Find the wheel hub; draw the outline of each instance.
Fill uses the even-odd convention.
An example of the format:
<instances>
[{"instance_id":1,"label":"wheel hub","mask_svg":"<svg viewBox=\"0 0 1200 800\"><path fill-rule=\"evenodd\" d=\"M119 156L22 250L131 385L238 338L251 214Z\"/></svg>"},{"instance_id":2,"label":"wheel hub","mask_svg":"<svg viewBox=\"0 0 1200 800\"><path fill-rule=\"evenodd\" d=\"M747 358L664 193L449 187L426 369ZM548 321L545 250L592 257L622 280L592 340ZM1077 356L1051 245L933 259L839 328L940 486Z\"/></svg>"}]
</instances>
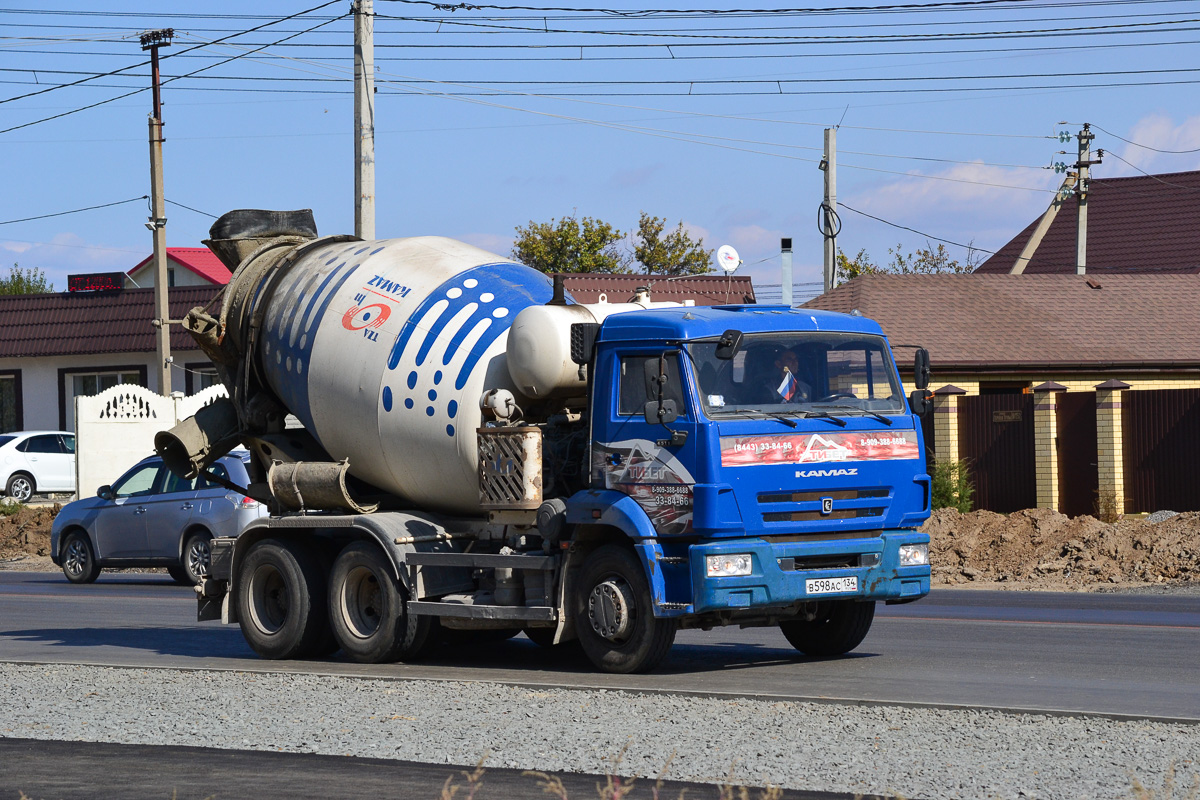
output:
<instances>
[{"instance_id":1,"label":"wheel hub","mask_svg":"<svg viewBox=\"0 0 1200 800\"><path fill-rule=\"evenodd\" d=\"M595 632L609 641L620 641L627 636L632 626L631 613L635 606L635 602L632 591L627 583L619 579L611 579L600 583L593 588L588 598L588 609L589 619Z\"/></svg>"}]
</instances>

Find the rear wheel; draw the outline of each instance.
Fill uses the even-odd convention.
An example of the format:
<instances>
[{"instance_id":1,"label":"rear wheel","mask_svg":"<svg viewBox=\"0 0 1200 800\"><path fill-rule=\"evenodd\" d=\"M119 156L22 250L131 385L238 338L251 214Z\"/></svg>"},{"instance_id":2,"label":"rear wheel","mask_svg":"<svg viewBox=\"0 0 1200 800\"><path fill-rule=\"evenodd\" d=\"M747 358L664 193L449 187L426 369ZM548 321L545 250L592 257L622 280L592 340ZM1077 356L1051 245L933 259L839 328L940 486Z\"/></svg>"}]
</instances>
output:
<instances>
[{"instance_id":1,"label":"rear wheel","mask_svg":"<svg viewBox=\"0 0 1200 800\"><path fill-rule=\"evenodd\" d=\"M407 594L396 579L393 565L379 547L369 542L353 542L345 547L334 563L330 576L328 602L334 635L348 657L362 663L384 663L417 659L431 642L431 618L407 614Z\"/></svg>"},{"instance_id":2,"label":"rear wheel","mask_svg":"<svg viewBox=\"0 0 1200 800\"><path fill-rule=\"evenodd\" d=\"M18 473L11 476L8 481L6 488L7 495L18 502L23 503L27 502L32 498L35 489L35 485L32 477L23 473Z\"/></svg>"},{"instance_id":3,"label":"rear wheel","mask_svg":"<svg viewBox=\"0 0 1200 800\"><path fill-rule=\"evenodd\" d=\"M315 554L302 544L274 539L265 539L252 545L239 566L237 594L241 629L248 643L260 656L270 659L285 659L303 657L318 652L326 640L329 623L326 602L326 581Z\"/></svg>"},{"instance_id":4,"label":"rear wheel","mask_svg":"<svg viewBox=\"0 0 1200 800\"><path fill-rule=\"evenodd\" d=\"M195 585L200 583L209 572L211 553L211 543L212 537L207 533L195 533L188 537L184 544L181 567L184 571L189 582Z\"/></svg>"},{"instance_id":5,"label":"rear wheel","mask_svg":"<svg viewBox=\"0 0 1200 800\"><path fill-rule=\"evenodd\" d=\"M811 621L801 618L780 623L780 628L788 642L799 651L807 655L821 657L842 655L854 649L863 641L872 624L875 608L875 602L839 601L822 601L817 604L815 617Z\"/></svg>"},{"instance_id":6,"label":"rear wheel","mask_svg":"<svg viewBox=\"0 0 1200 800\"><path fill-rule=\"evenodd\" d=\"M86 584L94 582L101 572L101 568L97 565L95 555L88 536L84 532L76 531L65 536L62 547L62 566L65 576L71 583Z\"/></svg>"},{"instance_id":7,"label":"rear wheel","mask_svg":"<svg viewBox=\"0 0 1200 800\"><path fill-rule=\"evenodd\" d=\"M583 649L594 665L607 672L618 673L646 672L654 668L666 655L673 643L677 627L676 620L655 618L650 589L641 565L632 553L619 546L605 545L591 554L582 567L575 597L575 626Z\"/></svg>"}]
</instances>

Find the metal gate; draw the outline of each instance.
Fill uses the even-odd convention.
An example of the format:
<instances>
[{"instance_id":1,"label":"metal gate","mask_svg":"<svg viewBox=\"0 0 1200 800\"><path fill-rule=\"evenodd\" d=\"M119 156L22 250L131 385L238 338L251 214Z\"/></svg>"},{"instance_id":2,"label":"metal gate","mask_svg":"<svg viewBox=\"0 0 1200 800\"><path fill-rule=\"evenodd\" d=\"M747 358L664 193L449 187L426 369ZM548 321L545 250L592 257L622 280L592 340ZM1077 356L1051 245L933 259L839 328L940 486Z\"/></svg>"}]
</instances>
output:
<instances>
[{"instance_id":1,"label":"metal gate","mask_svg":"<svg viewBox=\"0 0 1200 800\"><path fill-rule=\"evenodd\" d=\"M932 407L923 414L919 416L920 424L920 429L926 450L926 470L931 476L933 473L933 462L935 457L936 445L935 433L934 414Z\"/></svg>"},{"instance_id":2,"label":"metal gate","mask_svg":"<svg viewBox=\"0 0 1200 800\"><path fill-rule=\"evenodd\" d=\"M1059 491L1059 511L1069 516L1093 515L1097 513L1098 474L1096 392L1058 392L1056 397L1058 477Z\"/></svg>"},{"instance_id":3,"label":"metal gate","mask_svg":"<svg viewBox=\"0 0 1200 800\"><path fill-rule=\"evenodd\" d=\"M960 397L958 401L960 455L969 461L969 474L974 487L974 504L976 508L1006 513L1036 506L1036 482L1033 407L1033 395L1016 393Z\"/></svg>"},{"instance_id":4,"label":"metal gate","mask_svg":"<svg viewBox=\"0 0 1200 800\"><path fill-rule=\"evenodd\" d=\"M1189 511L1200 510L1200 389L1128 391L1122 393L1122 428L1124 458L1125 512L1130 513L1162 510Z\"/></svg>"}]
</instances>

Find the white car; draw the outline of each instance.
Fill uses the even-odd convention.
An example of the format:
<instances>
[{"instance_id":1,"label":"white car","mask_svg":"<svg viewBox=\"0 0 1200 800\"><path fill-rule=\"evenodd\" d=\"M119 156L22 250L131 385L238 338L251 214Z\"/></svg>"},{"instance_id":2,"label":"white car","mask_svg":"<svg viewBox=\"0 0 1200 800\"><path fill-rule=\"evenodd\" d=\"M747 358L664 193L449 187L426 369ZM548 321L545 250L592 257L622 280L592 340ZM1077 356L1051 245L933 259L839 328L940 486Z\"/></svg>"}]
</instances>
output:
<instances>
[{"instance_id":1,"label":"white car","mask_svg":"<svg viewBox=\"0 0 1200 800\"><path fill-rule=\"evenodd\" d=\"M29 501L34 494L54 492L73 493L75 489L75 434L61 431L22 431L0 434L0 483L8 496L21 503Z\"/></svg>"}]
</instances>

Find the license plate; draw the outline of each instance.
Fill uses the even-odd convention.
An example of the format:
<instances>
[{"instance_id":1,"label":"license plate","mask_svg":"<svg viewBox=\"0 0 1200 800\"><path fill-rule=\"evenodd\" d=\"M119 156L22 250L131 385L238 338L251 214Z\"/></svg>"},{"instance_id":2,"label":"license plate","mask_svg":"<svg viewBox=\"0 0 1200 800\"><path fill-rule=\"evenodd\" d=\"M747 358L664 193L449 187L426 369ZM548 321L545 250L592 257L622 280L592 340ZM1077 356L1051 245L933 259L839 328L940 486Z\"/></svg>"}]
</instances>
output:
<instances>
[{"instance_id":1,"label":"license plate","mask_svg":"<svg viewBox=\"0 0 1200 800\"><path fill-rule=\"evenodd\" d=\"M828 594L835 593L854 592L858 591L857 576L824 579L810 579L805 581L805 591L807 595Z\"/></svg>"}]
</instances>

